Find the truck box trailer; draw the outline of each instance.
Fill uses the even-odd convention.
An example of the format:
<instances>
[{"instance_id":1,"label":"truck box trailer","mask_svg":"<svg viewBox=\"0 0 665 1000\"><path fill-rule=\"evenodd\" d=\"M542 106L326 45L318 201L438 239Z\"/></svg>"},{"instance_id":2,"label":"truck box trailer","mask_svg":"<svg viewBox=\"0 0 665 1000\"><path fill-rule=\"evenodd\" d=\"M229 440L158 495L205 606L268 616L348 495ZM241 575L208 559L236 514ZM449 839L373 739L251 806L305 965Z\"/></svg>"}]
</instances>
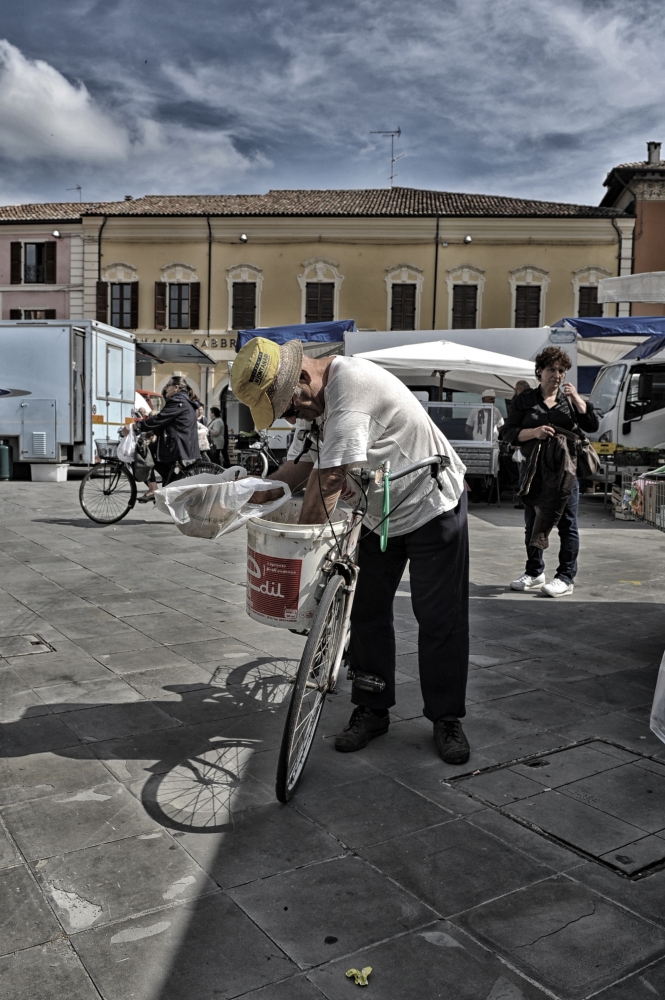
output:
<instances>
[{"instance_id":1,"label":"truck box trailer","mask_svg":"<svg viewBox=\"0 0 665 1000\"><path fill-rule=\"evenodd\" d=\"M135 399L135 337L131 333L91 320L52 320L48 321L0 321L0 439L11 445L14 463L89 465L96 459L96 438L117 438L117 429L131 420Z\"/></svg>"}]
</instances>

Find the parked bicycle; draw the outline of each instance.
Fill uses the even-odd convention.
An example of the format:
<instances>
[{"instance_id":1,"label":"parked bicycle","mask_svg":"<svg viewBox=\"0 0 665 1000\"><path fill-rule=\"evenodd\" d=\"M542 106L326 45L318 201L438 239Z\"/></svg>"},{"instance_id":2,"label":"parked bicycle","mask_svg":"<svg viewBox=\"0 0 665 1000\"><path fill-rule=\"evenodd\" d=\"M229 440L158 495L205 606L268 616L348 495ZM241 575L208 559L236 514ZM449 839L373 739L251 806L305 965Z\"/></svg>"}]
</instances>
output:
<instances>
[{"instance_id":1,"label":"parked bicycle","mask_svg":"<svg viewBox=\"0 0 665 1000\"><path fill-rule=\"evenodd\" d=\"M386 551L390 513L390 483L422 469L429 468L429 472L442 490L439 472L450 465L450 458L442 455L433 455L396 473L391 472L388 462L376 475L366 470L352 469L351 474L361 487L361 496L351 514L344 536L337 540L323 565L317 588L318 608L309 631L296 676L291 679L293 689L281 745L276 776L276 794L279 801L286 803L292 796L305 767L327 694L334 691L341 664L346 659L350 636L350 620L358 573L356 554L362 524L366 511L366 488L373 474L377 482L383 484L382 520L379 525L381 550ZM375 692L383 689L384 681L372 675L353 673L349 665L347 675L361 689ZM414 490L426 479L426 475L416 482Z\"/></svg>"},{"instance_id":2,"label":"parked bicycle","mask_svg":"<svg viewBox=\"0 0 665 1000\"><path fill-rule=\"evenodd\" d=\"M135 507L137 496L137 485L130 465L119 460L116 453L119 441L111 439L96 439L95 443L99 460L84 477L79 488L79 502L84 513L93 521L100 524L112 524L121 520ZM202 460L198 460L190 465L178 467L171 481L205 473L220 474L224 471L221 466Z\"/></svg>"},{"instance_id":3,"label":"parked bicycle","mask_svg":"<svg viewBox=\"0 0 665 1000\"><path fill-rule=\"evenodd\" d=\"M258 431L260 440L251 444L245 449L239 450L239 463L246 468L249 475L265 479L268 475L269 471L273 471L281 465L283 460L276 456L270 446L267 431Z\"/></svg>"}]
</instances>

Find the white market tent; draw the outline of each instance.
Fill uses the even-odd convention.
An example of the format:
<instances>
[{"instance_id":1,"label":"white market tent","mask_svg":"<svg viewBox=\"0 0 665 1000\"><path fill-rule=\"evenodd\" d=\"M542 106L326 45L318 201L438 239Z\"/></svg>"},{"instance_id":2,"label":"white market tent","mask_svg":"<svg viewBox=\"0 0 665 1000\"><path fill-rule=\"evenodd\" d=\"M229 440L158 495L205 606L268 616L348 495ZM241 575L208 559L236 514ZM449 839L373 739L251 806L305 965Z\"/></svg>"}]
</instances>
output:
<instances>
[{"instance_id":1,"label":"white market tent","mask_svg":"<svg viewBox=\"0 0 665 1000\"><path fill-rule=\"evenodd\" d=\"M651 303L665 303L665 272L660 271L656 272L647 272L602 279L598 280L598 302L619 303L628 302Z\"/></svg>"},{"instance_id":2,"label":"white market tent","mask_svg":"<svg viewBox=\"0 0 665 1000\"><path fill-rule=\"evenodd\" d=\"M477 393L486 388L494 389L497 395L506 398L513 396L515 382L523 378L533 386L537 384L534 362L443 340L433 341L353 354L354 356L372 361L402 378L406 375L419 376L443 375L442 383L445 388Z\"/></svg>"}]
</instances>

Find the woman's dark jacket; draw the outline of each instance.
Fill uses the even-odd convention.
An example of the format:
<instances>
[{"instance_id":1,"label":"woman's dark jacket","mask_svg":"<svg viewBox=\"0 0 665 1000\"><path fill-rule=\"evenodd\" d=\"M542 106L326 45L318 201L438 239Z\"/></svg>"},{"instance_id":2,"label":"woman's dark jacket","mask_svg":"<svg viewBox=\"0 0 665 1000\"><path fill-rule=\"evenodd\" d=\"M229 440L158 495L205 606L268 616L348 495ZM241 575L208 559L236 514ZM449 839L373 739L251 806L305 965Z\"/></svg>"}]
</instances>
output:
<instances>
[{"instance_id":1,"label":"woman's dark jacket","mask_svg":"<svg viewBox=\"0 0 665 1000\"><path fill-rule=\"evenodd\" d=\"M550 532L559 522L575 484L577 457L575 442L580 438L574 431L575 425L585 432L598 430L599 420L591 404L587 403L587 413L579 413L560 388L555 405L550 410L544 403L541 387L523 392L513 399L502 434L503 440L520 448L527 459L527 465L520 493L525 504L535 509L536 515L529 544L541 549L547 549ZM534 428L548 423L555 428L555 435L544 440L532 439L525 442L517 442L520 430Z\"/></svg>"},{"instance_id":2,"label":"woman's dark jacket","mask_svg":"<svg viewBox=\"0 0 665 1000\"><path fill-rule=\"evenodd\" d=\"M534 428L538 426L549 424L556 429L560 427L572 432L575 423L586 433L597 431L599 424L599 419L591 404L587 402L587 413L579 413L565 395L562 389L559 389L555 405L549 410L544 402L541 387L539 386L534 389L526 390L512 399L507 418L502 430L502 439L507 443L518 447L527 458L537 443L537 439L531 439L525 442L518 442L517 438L521 430Z\"/></svg>"},{"instance_id":3,"label":"woman's dark jacket","mask_svg":"<svg viewBox=\"0 0 665 1000\"><path fill-rule=\"evenodd\" d=\"M173 463L177 461L190 462L200 458L196 414L199 403L191 401L186 392L178 392L167 400L161 411L136 423L139 431L151 431L157 435L156 459L160 462Z\"/></svg>"}]
</instances>

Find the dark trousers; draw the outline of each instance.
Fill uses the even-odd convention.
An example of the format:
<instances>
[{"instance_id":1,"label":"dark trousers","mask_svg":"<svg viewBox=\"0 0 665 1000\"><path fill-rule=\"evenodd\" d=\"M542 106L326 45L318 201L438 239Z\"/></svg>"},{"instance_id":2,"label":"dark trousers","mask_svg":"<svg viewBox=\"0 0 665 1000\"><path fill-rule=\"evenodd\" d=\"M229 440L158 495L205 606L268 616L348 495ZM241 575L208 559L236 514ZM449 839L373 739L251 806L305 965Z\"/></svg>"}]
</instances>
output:
<instances>
[{"instance_id":1,"label":"dark trousers","mask_svg":"<svg viewBox=\"0 0 665 1000\"><path fill-rule=\"evenodd\" d=\"M555 575L572 585L577 572L577 559L579 552L578 510L579 504L579 481L575 480L574 487L558 526L560 542L559 553L559 564ZM529 545L536 514L534 508L525 505L525 541L527 552L526 573L534 577L538 576L545 571L545 566L543 550Z\"/></svg>"},{"instance_id":2,"label":"dark trousers","mask_svg":"<svg viewBox=\"0 0 665 1000\"><path fill-rule=\"evenodd\" d=\"M395 642L393 600L406 565L409 560L412 604L418 624L418 661L425 716L433 722L443 715L464 716L469 648L468 597L469 564L466 490L457 507L436 517L411 533L389 539L386 553L381 553L378 533L371 532L362 537L359 548L359 577L351 616L350 663L355 670L379 676L387 683L383 693L369 693L353 687L352 703L373 708L389 708L395 704Z\"/></svg>"}]
</instances>

